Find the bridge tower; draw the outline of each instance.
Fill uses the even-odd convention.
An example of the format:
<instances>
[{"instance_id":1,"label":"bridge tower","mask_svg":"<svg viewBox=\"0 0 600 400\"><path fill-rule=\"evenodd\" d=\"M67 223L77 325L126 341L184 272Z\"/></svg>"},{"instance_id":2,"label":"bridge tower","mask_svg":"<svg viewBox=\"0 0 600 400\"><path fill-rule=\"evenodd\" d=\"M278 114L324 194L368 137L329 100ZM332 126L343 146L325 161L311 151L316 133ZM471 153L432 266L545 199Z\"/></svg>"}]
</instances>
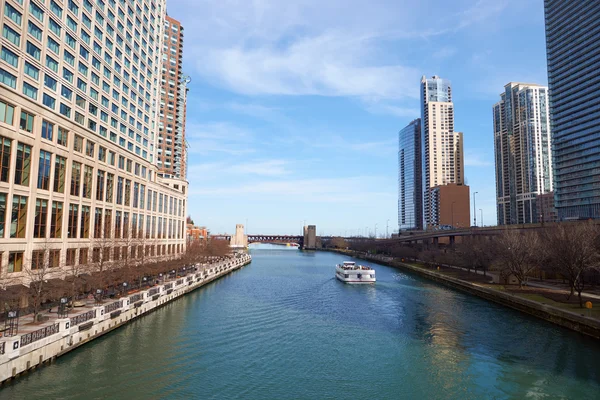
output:
<instances>
[{"instance_id":1,"label":"bridge tower","mask_svg":"<svg viewBox=\"0 0 600 400\"><path fill-rule=\"evenodd\" d=\"M242 224L237 224L236 226L236 230L235 234L231 237L230 243L230 247L235 248L247 248L248 246L248 241L247 237L244 232L244 225Z\"/></svg>"},{"instance_id":2,"label":"bridge tower","mask_svg":"<svg viewBox=\"0 0 600 400\"><path fill-rule=\"evenodd\" d=\"M316 225L307 225L309 226L304 226L304 232L303 249L306 250L315 250L317 246L316 227Z\"/></svg>"}]
</instances>

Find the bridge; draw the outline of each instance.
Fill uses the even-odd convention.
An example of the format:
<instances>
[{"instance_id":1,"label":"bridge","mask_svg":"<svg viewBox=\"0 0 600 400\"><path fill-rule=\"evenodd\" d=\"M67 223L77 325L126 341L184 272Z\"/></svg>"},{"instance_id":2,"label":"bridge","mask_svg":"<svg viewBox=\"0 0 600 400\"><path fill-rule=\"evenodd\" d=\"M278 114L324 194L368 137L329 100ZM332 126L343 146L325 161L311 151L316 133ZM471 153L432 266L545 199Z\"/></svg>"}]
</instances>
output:
<instances>
[{"instance_id":1,"label":"bridge","mask_svg":"<svg viewBox=\"0 0 600 400\"><path fill-rule=\"evenodd\" d=\"M248 235L244 233L244 225L240 224L236 224L236 231L234 235L211 235L212 239L229 240L231 248L247 248L250 243L262 243L283 244L294 243L298 244L301 249L308 250L313 250L318 247L319 239L316 235L316 225L309 225L304 227L304 235L284 235L262 234L254 234Z\"/></svg>"}]
</instances>

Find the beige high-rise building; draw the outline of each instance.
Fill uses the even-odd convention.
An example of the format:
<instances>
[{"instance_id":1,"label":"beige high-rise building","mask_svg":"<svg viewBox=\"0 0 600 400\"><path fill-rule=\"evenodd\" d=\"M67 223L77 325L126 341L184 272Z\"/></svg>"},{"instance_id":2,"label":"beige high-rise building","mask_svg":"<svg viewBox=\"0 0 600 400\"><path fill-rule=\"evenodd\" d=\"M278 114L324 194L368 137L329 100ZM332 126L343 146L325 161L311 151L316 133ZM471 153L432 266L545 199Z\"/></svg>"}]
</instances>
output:
<instances>
[{"instance_id":1,"label":"beige high-rise building","mask_svg":"<svg viewBox=\"0 0 600 400\"><path fill-rule=\"evenodd\" d=\"M0 17L3 33L0 40L0 285L27 277L27 272L49 263L54 276L61 277L70 266L129 262L147 256L165 259L181 255L185 250L185 230L187 181L161 178L155 159L159 113L161 63L166 4L165 0L139 0L135 2L71 0L67 1L32 1L4 0Z\"/></svg>"},{"instance_id":2,"label":"beige high-rise building","mask_svg":"<svg viewBox=\"0 0 600 400\"><path fill-rule=\"evenodd\" d=\"M423 139L422 147L423 161L424 223L425 229L438 226L440 222L431 199L431 190L436 187L451 184L464 185L463 133L454 131L454 105L452 101L452 92L450 82L437 76L428 79L423 75L421 82L422 135Z\"/></svg>"},{"instance_id":3,"label":"beige high-rise building","mask_svg":"<svg viewBox=\"0 0 600 400\"><path fill-rule=\"evenodd\" d=\"M185 130L187 89L188 78L183 76L182 66L183 54L183 27L179 21L167 15L164 22L165 26L162 54L161 77L161 92L159 122L159 130L157 152L157 163L160 169L159 174L164 177L185 178L187 160L185 140Z\"/></svg>"}]
</instances>

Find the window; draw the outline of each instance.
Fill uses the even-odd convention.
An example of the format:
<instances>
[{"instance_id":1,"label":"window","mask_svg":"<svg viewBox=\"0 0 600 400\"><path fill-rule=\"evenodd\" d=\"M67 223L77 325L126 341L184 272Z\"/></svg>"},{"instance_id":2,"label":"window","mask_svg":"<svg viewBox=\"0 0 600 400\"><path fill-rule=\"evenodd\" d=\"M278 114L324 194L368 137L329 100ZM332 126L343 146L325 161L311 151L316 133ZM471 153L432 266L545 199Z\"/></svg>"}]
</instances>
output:
<instances>
[{"instance_id":1,"label":"window","mask_svg":"<svg viewBox=\"0 0 600 400\"><path fill-rule=\"evenodd\" d=\"M52 141L53 140L54 124L51 123L45 120L43 120L42 125L42 130L41 135L44 139Z\"/></svg>"},{"instance_id":2,"label":"window","mask_svg":"<svg viewBox=\"0 0 600 400\"><path fill-rule=\"evenodd\" d=\"M73 149L78 152L81 153L83 152L83 139L81 136L77 135L75 135Z\"/></svg>"},{"instance_id":3,"label":"window","mask_svg":"<svg viewBox=\"0 0 600 400\"><path fill-rule=\"evenodd\" d=\"M83 265L88 264L89 254L88 248L81 248L80 250L79 259L79 263Z\"/></svg>"},{"instance_id":4,"label":"window","mask_svg":"<svg viewBox=\"0 0 600 400\"><path fill-rule=\"evenodd\" d=\"M20 272L22 271L23 265L24 253L22 252L10 252L9 255L7 272L9 273Z\"/></svg>"},{"instance_id":5,"label":"window","mask_svg":"<svg viewBox=\"0 0 600 400\"><path fill-rule=\"evenodd\" d=\"M34 225L34 238L46 238L46 231L48 212L48 200L42 199L36 199L36 203Z\"/></svg>"},{"instance_id":6,"label":"window","mask_svg":"<svg viewBox=\"0 0 600 400\"><path fill-rule=\"evenodd\" d=\"M0 69L0 83L2 83L8 86L13 89L16 89L16 76L13 75L7 71L1 68Z\"/></svg>"},{"instance_id":7,"label":"window","mask_svg":"<svg viewBox=\"0 0 600 400\"><path fill-rule=\"evenodd\" d=\"M23 94L35 100L37 100L37 95L38 89L26 82L23 82Z\"/></svg>"},{"instance_id":8,"label":"window","mask_svg":"<svg viewBox=\"0 0 600 400\"><path fill-rule=\"evenodd\" d=\"M56 268L60 266L60 254L61 250L57 249L52 249L50 250L49 251L49 267L52 268Z\"/></svg>"},{"instance_id":9,"label":"window","mask_svg":"<svg viewBox=\"0 0 600 400\"><path fill-rule=\"evenodd\" d=\"M73 83L73 79L74 73L69 70L65 68L63 68L63 78L67 80L68 82Z\"/></svg>"},{"instance_id":10,"label":"window","mask_svg":"<svg viewBox=\"0 0 600 400\"><path fill-rule=\"evenodd\" d=\"M79 9L78 7L73 0L69 0L68 3L68 7L71 12L76 15L78 15Z\"/></svg>"},{"instance_id":11,"label":"window","mask_svg":"<svg viewBox=\"0 0 600 400\"><path fill-rule=\"evenodd\" d=\"M26 196L14 195L13 196L12 206L10 238L25 238L26 231L27 213L27 202L28 198Z\"/></svg>"},{"instance_id":12,"label":"window","mask_svg":"<svg viewBox=\"0 0 600 400\"><path fill-rule=\"evenodd\" d=\"M67 249L65 265L67 266L71 266L75 265L76 257L76 249L74 248L70 248L68 249Z\"/></svg>"},{"instance_id":13,"label":"window","mask_svg":"<svg viewBox=\"0 0 600 400\"><path fill-rule=\"evenodd\" d=\"M47 46L48 48L56 54L58 55L60 52L60 44L50 37L48 37Z\"/></svg>"},{"instance_id":14,"label":"window","mask_svg":"<svg viewBox=\"0 0 600 400\"><path fill-rule=\"evenodd\" d=\"M16 46L19 47L20 45L20 34L18 33L9 26L5 24L4 23L3 30L3 36Z\"/></svg>"},{"instance_id":15,"label":"window","mask_svg":"<svg viewBox=\"0 0 600 400\"><path fill-rule=\"evenodd\" d=\"M73 49L75 49L76 44L76 40L70 34L66 33L65 36L65 42Z\"/></svg>"},{"instance_id":16,"label":"window","mask_svg":"<svg viewBox=\"0 0 600 400\"><path fill-rule=\"evenodd\" d=\"M7 2L5 4L5 15L12 20L17 24L20 26L21 24L22 14L19 12L12 6Z\"/></svg>"},{"instance_id":17,"label":"window","mask_svg":"<svg viewBox=\"0 0 600 400\"><path fill-rule=\"evenodd\" d=\"M78 211L78 205L74 204L70 204L69 206L68 225L67 238L76 238L77 233Z\"/></svg>"},{"instance_id":18,"label":"window","mask_svg":"<svg viewBox=\"0 0 600 400\"><path fill-rule=\"evenodd\" d=\"M51 159L52 154L46 151L40 150L37 188L44 190L49 190L50 177Z\"/></svg>"},{"instance_id":19,"label":"window","mask_svg":"<svg viewBox=\"0 0 600 400\"><path fill-rule=\"evenodd\" d=\"M83 197L87 198L91 198L92 185L93 175L93 167L89 166L84 166L83 185Z\"/></svg>"},{"instance_id":20,"label":"window","mask_svg":"<svg viewBox=\"0 0 600 400\"><path fill-rule=\"evenodd\" d=\"M45 86L54 91L56 91L57 83L56 79L53 78L47 74L45 74L44 78L44 82Z\"/></svg>"},{"instance_id":21,"label":"window","mask_svg":"<svg viewBox=\"0 0 600 400\"><path fill-rule=\"evenodd\" d=\"M71 114L71 108L63 103L60 103L60 113L68 118L70 118Z\"/></svg>"},{"instance_id":22,"label":"window","mask_svg":"<svg viewBox=\"0 0 600 400\"><path fill-rule=\"evenodd\" d=\"M65 180L66 170L66 159L62 157L57 155L55 158L54 181L53 188L54 192L60 193L64 193Z\"/></svg>"},{"instance_id":23,"label":"window","mask_svg":"<svg viewBox=\"0 0 600 400\"><path fill-rule=\"evenodd\" d=\"M0 238L4 238L5 227L6 213L6 208L7 194L5 193L0 193Z\"/></svg>"},{"instance_id":24,"label":"window","mask_svg":"<svg viewBox=\"0 0 600 400\"><path fill-rule=\"evenodd\" d=\"M0 100L0 122L7 123L5 124L11 125L13 124L14 114L14 106L11 105L4 102Z\"/></svg>"},{"instance_id":25,"label":"window","mask_svg":"<svg viewBox=\"0 0 600 400\"><path fill-rule=\"evenodd\" d=\"M60 24L56 22L53 18L50 18L49 21L49 27L51 31L59 37L61 36L61 28Z\"/></svg>"},{"instance_id":26,"label":"window","mask_svg":"<svg viewBox=\"0 0 600 400\"><path fill-rule=\"evenodd\" d=\"M17 150L15 170L15 174L14 183L18 185L28 186L29 184L30 173L31 159L31 146L24 144L19 142L17 146Z\"/></svg>"},{"instance_id":27,"label":"window","mask_svg":"<svg viewBox=\"0 0 600 400\"><path fill-rule=\"evenodd\" d=\"M118 177L117 184L116 199L115 203L121 205L123 202L123 183L124 181L122 177Z\"/></svg>"},{"instance_id":28,"label":"window","mask_svg":"<svg viewBox=\"0 0 600 400\"><path fill-rule=\"evenodd\" d=\"M91 216L90 211L90 207L88 206L82 206L81 211L81 217L80 234L80 238L89 238L90 224L90 220Z\"/></svg>"},{"instance_id":29,"label":"window","mask_svg":"<svg viewBox=\"0 0 600 400\"><path fill-rule=\"evenodd\" d=\"M85 118L82 113L81 115L79 112L75 112L75 121L79 124L83 126L84 124L85 126Z\"/></svg>"},{"instance_id":30,"label":"window","mask_svg":"<svg viewBox=\"0 0 600 400\"><path fill-rule=\"evenodd\" d=\"M81 176L81 164L77 162L73 161L72 166L71 174L72 174L71 178L71 182L70 193L73 196L79 196L80 194Z\"/></svg>"},{"instance_id":31,"label":"window","mask_svg":"<svg viewBox=\"0 0 600 400\"><path fill-rule=\"evenodd\" d=\"M87 90L87 85L84 80L83 80L80 78L78 78L77 82L77 86L81 91L86 92Z\"/></svg>"},{"instance_id":32,"label":"window","mask_svg":"<svg viewBox=\"0 0 600 400\"><path fill-rule=\"evenodd\" d=\"M18 67L18 57L16 54L5 47L3 47L0 53L0 58L6 62L10 65L16 68Z\"/></svg>"},{"instance_id":33,"label":"window","mask_svg":"<svg viewBox=\"0 0 600 400\"><path fill-rule=\"evenodd\" d=\"M0 136L0 182L4 182L8 183L10 162L11 162L11 140L7 138ZM0 220L1 223L5 220ZM0 233L0 239L2 236Z\"/></svg>"},{"instance_id":34,"label":"window","mask_svg":"<svg viewBox=\"0 0 600 400\"><path fill-rule=\"evenodd\" d=\"M54 201L52 204L51 218L50 231L50 238L62 238L62 229L63 207L63 202Z\"/></svg>"},{"instance_id":35,"label":"window","mask_svg":"<svg viewBox=\"0 0 600 400\"><path fill-rule=\"evenodd\" d=\"M97 174L97 179L96 196L96 200L101 201L105 200L104 199L104 180L105 172L98 169Z\"/></svg>"},{"instance_id":36,"label":"window","mask_svg":"<svg viewBox=\"0 0 600 400\"><path fill-rule=\"evenodd\" d=\"M35 67L27 61L25 61L24 64L24 73L36 80L39 78L39 69Z\"/></svg>"},{"instance_id":37,"label":"window","mask_svg":"<svg viewBox=\"0 0 600 400\"><path fill-rule=\"evenodd\" d=\"M67 147L68 139L68 132L66 129L59 127L57 131L58 132L57 137L57 144L63 146Z\"/></svg>"},{"instance_id":38,"label":"window","mask_svg":"<svg viewBox=\"0 0 600 400\"><path fill-rule=\"evenodd\" d=\"M27 53L34 58L39 61L40 61L41 53L40 49L29 41L27 41L26 50Z\"/></svg>"},{"instance_id":39,"label":"window","mask_svg":"<svg viewBox=\"0 0 600 400\"><path fill-rule=\"evenodd\" d=\"M51 57L47 55L46 58L46 66L56 73L58 73L58 62L54 59Z\"/></svg>"},{"instance_id":40,"label":"window","mask_svg":"<svg viewBox=\"0 0 600 400\"><path fill-rule=\"evenodd\" d=\"M105 201L111 203L112 203L113 199L114 176L113 174L107 173L106 188L106 196Z\"/></svg>"},{"instance_id":41,"label":"window","mask_svg":"<svg viewBox=\"0 0 600 400\"><path fill-rule=\"evenodd\" d=\"M20 125L20 129L33 134L34 116L26 111L21 111Z\"/></svg>"},{"instance_id":42,"label":"window","mask_svg":"<svg viewBox=\"0 0 600 400\"><path fill-rule=\"evenodd\" d=\"M43 99L43 104L48 107L52 109L56 108L55 107L55 98L52 97L45 93L44 92Z\"/></svg>"},{"instance_id":43,"label":"window","mask_svg":"<svg viewBox=\"0 0 600 400\"><path fill-rule=\"evenodd\" d=\"M53 0L51 0L50 3L50 10L56 15L60 18L61 16L62 18L62 8ZM51 18L50 20L52 20Z\"/></svg>"},{"instance_id":44,"label":"window","mask_svg":"<svg viewBox=\"0 0 600 400\"><path fill-rule=\"evenodd\" d=\"M28 23L28 31L31 35L33 37L40 41L42 41L42 30L36 25L30 21Z\"/></svg>"},{"instance_id":45,"label":"window","mask_svg":"<svg viewBox=\"0 0 600 400\"><path fill-rule=\"evenodd\" d=\"M70 101L72 98L72 90L63 85L62 84L61 91L61 95L65 98Z\"/></svg>"}]
</instances>

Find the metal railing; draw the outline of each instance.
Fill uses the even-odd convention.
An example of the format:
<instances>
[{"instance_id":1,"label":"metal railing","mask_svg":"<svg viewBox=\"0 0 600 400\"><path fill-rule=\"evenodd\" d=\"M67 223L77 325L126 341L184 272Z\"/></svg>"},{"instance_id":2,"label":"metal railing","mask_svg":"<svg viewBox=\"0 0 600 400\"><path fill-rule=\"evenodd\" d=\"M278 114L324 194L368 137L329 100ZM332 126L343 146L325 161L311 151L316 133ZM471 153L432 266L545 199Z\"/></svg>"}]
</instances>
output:
<instances>
[{"instance_id":1,"label":"metal railing","mask_svg":"<svg viewBox=\"0 0 600 400\"><path fill-rule=\"evenodd\" d=\"M176 285L181 285L183 283L183 279L179 279L176 281Z\"/></svg>"},{"instance_id":2,"label":"metal railing","mask_svg":"<svg viewBox=\"0 0 600 400\"><path fill-rule=\"evenodd\" d=\"M148 292L148 295L149 297L159 293L160 289L161 288L156 287L155 288L151 288Z\"/></svg>"},{"instance_id":3,"label":"metal railing","mask_svg":"<svg viewBox=\"0 0 600 400\"><path fill-rule=\"evenodd\" d=\"M169 284L165 284L164 287L165 290L172 289L173 287L173 283L167 283Z\"/></svg>"},{"instance_id":4,"label":"metal railing","mask_svg":"<svg viewBox=\"0 0 600 400\"><path fill-rule=\"evenodd\" d=\"M118 301L107 305L106 305L104 309L105 313L109 313L120 308L121 308L121 303L122 302Z\"/></svg>"},{"instance_id":5,"label":"metal railing","mask_svg":"<svg viewBox=\"0 0 600 400\"><path fill-rule=\"evenodd\" d=\"M142 293L138 293L138 294L133 295L129 297L130 301L130 303L134 303L143 299L143 295Z\"/></svg>"},{"instance_id":6,"label":"metal railing","mask_svg":"<svg viewBox=\"0 0 600 400\"><path fill-rule=\"evenodd\" d=\"M70 321L71 326L76 326L87 321L96 317L96 310L91 310L87 312L76 316L71 318Z\"/></svg>"},{"instance_id":7,"label":"metal railing","mask_svg":"<svg viewBox=\"0 0 600 400\"><path fill-rule=\"evenodd\" d=\"M20 346L22 347L37 341L54 334L59 332L59 325L60 324L56 323L49 326L45 327L33 332L31 332L21 336L21 341Z\"/></svg>"}]
</instances>

